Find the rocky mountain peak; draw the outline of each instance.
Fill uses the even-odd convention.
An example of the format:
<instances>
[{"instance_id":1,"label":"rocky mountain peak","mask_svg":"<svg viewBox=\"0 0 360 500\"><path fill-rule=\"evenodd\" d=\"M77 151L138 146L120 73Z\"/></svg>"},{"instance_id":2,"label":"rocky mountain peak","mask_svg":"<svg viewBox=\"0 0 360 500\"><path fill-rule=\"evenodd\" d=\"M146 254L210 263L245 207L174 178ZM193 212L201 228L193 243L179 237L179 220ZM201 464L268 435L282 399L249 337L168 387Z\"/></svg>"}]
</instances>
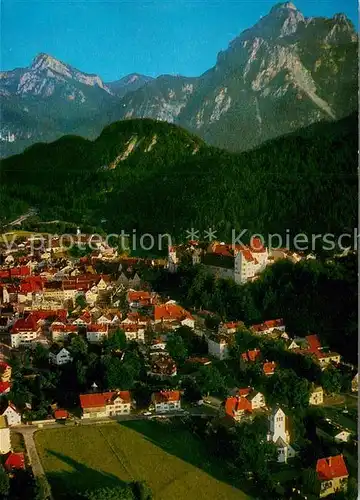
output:
<instances>
[{"instance_id":1,"label":"rocky mountain peak","mask_svg":"<svg viewBox=\"0 0 360 500\"><path fill-rule=\"evenodd\" d=\"M31 65L31 70L37 71L38 70L46 70L46 69L55 71L57 73L63 74L68 76L70 72L68 66L52 56L45 53L39 53L34 59Z\"/></svg>"},{"instance_id":2,"label":"rocky mountain peak","mask_svg":"<svg viewBox=\"0 0 360 500\"><path fill-rule=\"evenodd\" d=\"M279 3L273 6L271 10L270 9L270 13L278 12L279 11L288 9L292 10L297 11L297 9L295 5L291 2L286 2L282 3Z\"/></svg>"}]
</instances>

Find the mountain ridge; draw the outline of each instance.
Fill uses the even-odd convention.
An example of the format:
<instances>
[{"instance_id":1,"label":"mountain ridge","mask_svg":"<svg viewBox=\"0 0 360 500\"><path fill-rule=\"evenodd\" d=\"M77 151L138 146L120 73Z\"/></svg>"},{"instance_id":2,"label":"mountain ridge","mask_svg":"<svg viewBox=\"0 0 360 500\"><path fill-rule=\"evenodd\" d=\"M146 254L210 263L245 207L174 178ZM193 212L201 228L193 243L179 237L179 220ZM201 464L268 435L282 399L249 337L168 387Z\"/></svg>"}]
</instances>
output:
<instances>
[{"instance_id":1,"label":"mountain ridge","mask_svg":"<svg viewBox=\"0 0 360 500\"><path fill-rule=\"evenodd\" d=\"M168 233L177 238L184 238L187 230L192 227L202 231L213 228L222 240L230 240L232 229L239 232L243 229L262 234L286 233L335 234L352 233L357 221L357 117L353 115L340 121L318 123L296 132L267 142L248 152L233 153L210 146L186 130L165 122L142 119L120 121L109 126L94 141L74 136L65 136L53 142L33 145L24 152L0 161L0 207L2 215L8 222L31 207L36 208L42 220L69 220L78 225L102 229L109 232L134 231L153 234Z\"/></svg>"},{"instance_id":2,"label":"mountain ridge","mask_svg":"<svg viewBox=\"0 0 360 500\"><path fill-rule=\"evenodd\" d=\"M210 144L236 151L249 149L267 140L324 119L333 120L347 115L357 109L357 35L351 22L344 14L336 14L331 18L307 18L289 1L275 6L251 28L246 29L230 42L227 49L219 52L214 66L197 77L183 77L179 75L163 75L153 78L134 73L114 82L105 83L98 75L86 74L45 54L39 54L34 60L35 70L18 69L0 74L0 92L3 96L0 136L3 156L16 152L35 141L43 140L48 141L67 133L74 133L94 138L107 123L130 118L153 118L175 123L199 135ZM25 79L22 86L18 89L21 78Z\"/></svg>"}]
</instances>

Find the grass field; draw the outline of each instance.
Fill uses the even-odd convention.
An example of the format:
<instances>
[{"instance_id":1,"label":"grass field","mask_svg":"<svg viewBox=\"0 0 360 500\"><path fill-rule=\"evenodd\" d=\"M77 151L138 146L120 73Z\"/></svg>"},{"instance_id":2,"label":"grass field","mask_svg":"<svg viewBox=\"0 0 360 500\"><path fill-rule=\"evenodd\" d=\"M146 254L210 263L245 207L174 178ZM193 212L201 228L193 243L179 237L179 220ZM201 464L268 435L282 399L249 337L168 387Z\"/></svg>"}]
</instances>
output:
<instances>
[{"instance_id":1,"label":"grass field","mask_svg":"<svg viewBox=\"0 0 360 500\"><path fill-rule=\"evenodd\" d=\"M155 500L189 500L193 499L236 500L250 499L242 491L228 484L222 465L211 460L202 442L178 424L150 421L134 421L121 424L116 423L37 431L35 438L37 448L56 500L64 498L71 492L81 492L100 487L117 485L120 481L145 480L152 489Z\"/></svg>"}]
</instances>

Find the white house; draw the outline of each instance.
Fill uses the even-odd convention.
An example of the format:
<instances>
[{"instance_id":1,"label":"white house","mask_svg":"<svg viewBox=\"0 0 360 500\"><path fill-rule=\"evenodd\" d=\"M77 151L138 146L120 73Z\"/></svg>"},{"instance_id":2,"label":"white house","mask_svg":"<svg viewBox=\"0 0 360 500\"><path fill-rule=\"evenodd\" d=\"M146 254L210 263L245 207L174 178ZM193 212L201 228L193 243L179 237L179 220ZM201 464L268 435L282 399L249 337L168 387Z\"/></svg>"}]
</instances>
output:
<instances>
[{"instance_id":1,"label":"white house","mask_svg":"<svg viewBox=\"0 0 360 500\"><path fill-rule=\"evenodd\" d=\"M2 414L1 416L6 418L6 420L8 427L19 425L21 424L21 415L16 408L12 403L9 403L8 407L6 409Z\"/></svg>"},{"instance_id":2,"label":"white house","mask_svg":"<svg viewBox=\"0 0 360 500\"><path fill-rule=\"evenodd\" d=\"M11 450L10 429L11 428L7 427L6 421L5 417L0 417L0 454L3 455L9 453Z\"/></svg>"},{"instance_id":3,"label":"white house","mask_svg":"<svg viewBox=\"0 0 360 500\"><path fill-rule=\"evenodd\" d=\"M212 338L214 339L208 338L207 340L208 348L208 352L210 355L215 357L221 360L228 358L229 354L228 345L226 338L219 336L217 337Z\"/></svg>"},{"instance_id":4,"label":"white house","mask_svg":"<svg viewBox=\"0 0 360 500\"><path fill-rule=\"evenodd\" d=\"M288 458L291 458L295 456L295 451L290 444L290 435L287 429L287 418L285 414L281 408L275 408L269 417L269 431L267 437L268 441L272 441L276 446L278 450L278 462L285 463L287 462Z\"/></svg>"},{"instance_id":5,"label":"white house","mask_svg":"<svg viewBox=\"0 0 360 500\"><path fill-rule=\"evenodd\" d=\"M70 352L65 348L64 348L58 347L60 348L55 348L50 350L49 355L49 361L54 364L58 365L58 366L66 364L72 361L72 358Z\"/></svg>"},{"instance_id":6,"label":"white house","mask_svg":"<svg viewBox=\"0 0 360 500\"><path fill-rule=\"evenodd\" d=\"M85 297L86 301L90 306L94 306L98 298L97 288L96 287L92 287L92 288L86 291L85 293Z\"/></svg>"},{"instance_id":7,"label":"white house","mask_svg":"<svg viewBox=\"0 0 360 500\"><path fill-rule=\"evenodd\" d=\"M157 392L152 394L152 402L154 406L157 413L162 413L174 411L181 409L181 401L180 392L175 390L170 390L168 391L163 391Z\"/></svg>"},{"instance_id":8,"label":"white house","mask_svg":"<svg viewBox=\"0 0 360 500\"><path fill-rule=\"evenodd\" d=\"M87 332L87 340L90 342L100 342L107 338L108 336L108 325L104 324L90 324L92 325L88 325Z\"/></svg>"},{"instance_id":9,"label":"white house","mask_svg":"<svg viewBox=\"0 0 360 500\"><path fill-rule=\"evenodd\" d=\"M99 418L119 415L130 414L131 408L131 397L129 391L110 391L112 392L100 393L80 394L80 402L83 413L82 418Z\"/></svg>"}]
</instances>

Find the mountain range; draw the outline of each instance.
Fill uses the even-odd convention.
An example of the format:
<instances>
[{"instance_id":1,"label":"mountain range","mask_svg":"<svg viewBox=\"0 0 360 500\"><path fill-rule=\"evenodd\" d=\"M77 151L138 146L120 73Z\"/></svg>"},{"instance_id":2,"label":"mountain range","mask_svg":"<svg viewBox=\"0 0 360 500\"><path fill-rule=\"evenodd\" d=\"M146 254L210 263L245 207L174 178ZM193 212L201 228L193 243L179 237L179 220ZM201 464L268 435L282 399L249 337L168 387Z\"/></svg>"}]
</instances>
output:
<instances>
[{"instance_id":1,"label":"mountain range","mask_svg":"<svg viewBox=\"0 0 360 500\"><path fill-rule=\"evenodd\" d=\"M346 116L357 109L358 66L357 61L358 36L350 20L342 13L330 18L307 18L290 2L276 5L252 27L244 31L230 43L227 49L218 54L215 66L198 77L164 75L154 78L134 73L114 82L105 83L98 75L84 73L46 54L38 54L29 67L0 73L1 116L0 137L1 155L5 156L22 151L26 147L38 141L47 142L69 133L95 139L106 125L118 120L133 118L150 118L177 124L198 135L210 144L234 151L242 151L256 146L267 140L323 120L332 121Z\"/></svg>"}]
</instances>

